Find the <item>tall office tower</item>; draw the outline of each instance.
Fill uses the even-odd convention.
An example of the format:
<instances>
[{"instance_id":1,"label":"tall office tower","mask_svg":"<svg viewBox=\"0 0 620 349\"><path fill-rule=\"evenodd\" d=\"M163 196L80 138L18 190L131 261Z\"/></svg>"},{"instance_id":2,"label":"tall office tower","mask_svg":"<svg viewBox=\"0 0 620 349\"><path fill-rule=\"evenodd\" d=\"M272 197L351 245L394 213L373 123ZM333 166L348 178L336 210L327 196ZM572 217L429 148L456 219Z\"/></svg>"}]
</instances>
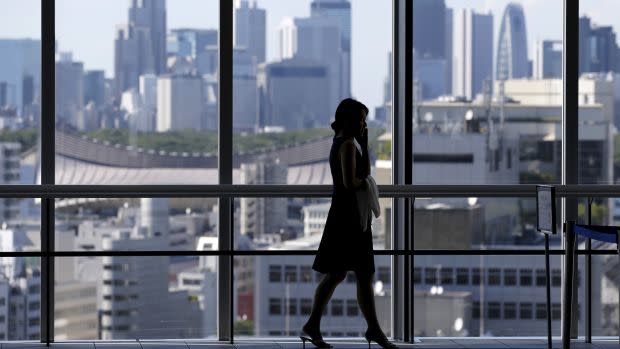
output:
<instances>
[{"instance_id":1,"label":"tall office tower","mask_svg":"<svg viewBox=\"0 0 620 349\"><path fill-rule=\"evenodd\" d=\"M0 183L5 184L20 184L20 153L22 149L20 143L0 142ZM4 222L18 217L20 201L14 198L0 198L0 222Z\"/></svg>"},{"instance_id":2,"label":"tall office tower","mask_svg":"<svg viewBox=\"0 0 620 349\"><path fill-rule=\"evenodd\" d=\"M218 35L218 31L214 29L203 29L182 28L178 29L172 29L167 38L167 52L168 56L174 55L183 56L188 56L194 59L198 56L198 54L206 50L207 46L217 45Z\"/></svg>"},{"instance_id":3,"label":"tall office tower","mask_svg":"<svg viewBox=\"0 0 620 349\"><path fill-rule=\"evenodd\" d=\"M427 58L419 57L415 51L413 56L414 74L413 78L414 80L414 98L423 100L434 99L447 93L447 78L446 74L447 70L447 60L444 58Z\"/></svg>"},{"instance_id":4,"label":"tall office tower","mask_svg":"<svg viewBox=\"0 0 620 349\"><path fill-rule=\"evenodd\" d=\"M281 60L292 58L295 54L297 46L297 36L295 23L295 19L291 17L285 17L281 22L278 29L279 45L279 56Z\"/></svg>"},{"instance_id":5,"label":"tall office tower","mask_svg":"<svg viewBox=\"0 0 620 349\"><path fill-rule=\"evenodd\" d=\"M9 304L8 321L8 327L7 340L37 340L41 339L40 332L41 306L41 283L40 270L32 266L24 266L21 272L11 280L11 291L7 300Z\"/></svg>"},{"instance_id":6,"label":"tall office tower","mask_svg":"<svg viewBox=\"0 0 620 349\"><path fill-rule=\"evenodd\" d=\"M528 59L527 40L526 25L523 7L517 3L509 3L506 7L502 20L499 35L497 48L496 71L496 80L502 80L524 78L528 77L529 65Z\"/></svg>"},{"instance_id":7,"label":"tall office tower","mask_svg":"<svg viewBox=\"0 0 620 349\"><path fill-rule=\"evenodd\" d=\"M65 125L81 130L85 130L85 124L83 118L84 96L84 71L82 62L74 62L70 53L61 53L55 67L56 75L55 84L56 88L55 99L55 109L57 121Z\"/></svg>"},{"instance_id":8,"label":"tall office tower","mask_svg":"<svg viewBox=\"0 0 620 349\"><path fill-rule=\"evenodd\" d=\"M588 16L582 16L579 21L579 38L580 42L579 49L579 61L580 73L597 72L605 73L610 72L620 72L620 50L616 41L616 34L611 26L598 26L593 24Z\"/></svg>"},{"instance_id":9,"label":"tall office tower","mask_svg":"<svg viewBox=\"0 0 620 349\"><path fill-rule=\"evenodd\" d=\"M140 226L146 229L147 236L164 237L164 239L169 235L170 225L169 226L170 209L169 198L140 198Z\"/></svg>"},{"instance_id":10,"label":"tall office tower","mask_svg":"<svg viewBox=\"0 0 620 349\"><path fill-rule=\"evenodd\" d=\"M486 14L478 13L470 9L460 9L455 17L455 27L454 34L456 39L454 42L454 63L453 94L459 96L463 96L471 100L475 98L476 94L483 92L483 84L486 79L492 80L493 48L493 15L490 13Z\"/></svg>"},{"instance_id":11,"label":"tall office tower","mask_svg":"<svg viewBox=\"0 0 620 349\"><path fill-rule=\"evenodd\" d=\"M453 58L453 42L454 32L453 34L454 26L454 10L450 8L446 8L445 15L445 47L446 69L446 94L451 95L452 93L452 85L454 65Z\"/></svg>"},{"instance_id":12,"label":"tall office tower","mask_svg":"<svg viewBox=\"0 0 620 349\"><path fill-rule=\"evenodd\" d=\"M204 129L204 122L203 83L202 78L198 76L186 75L164 75L157 78L157 112L156 131L161 132L189 129Z\"/></svg>"},{"instance_id":13,"label":"tall office tower","mask_svg":"<svg viewBox=\"0 0 620 349\"><path fill-rule=\"evenodd\" d=\"M590 72L620 72L619 54L619 50L616 39L616 34L611 26L600 26L591 28L590 33Z\"/></svg>"},{"instance_id":14,"label":"tall office tower","mask_svg":"<svg viewBox=\"0 0 620 349\"><path fill-rule=\"evenodd\" d=\"M167 31L166 18L166 0L131 0L131 5L129 9L129 23L137 27L147 28L151 46L142 54L147 54L152 56L154 73L159 75L165 72L166 60L166 35Z\"/></svg>"},{"instance_id":15,"label":"tall office tower","mask_svg":"<svg viewBox=\"0 0 620 349\"><path fill-rule=\"evenodd\" d=\"M538 43L536 49L536 55L534 63L534 73L533 75L535 79L549 79L554 78L559 79L562 75L562 63L563 45L561 40L544 40L539 42Z\"/></svg>"},{"instance_id":16,"label":"tall office tower","mask_svg":"<svg viewBox=\"0 0 620 349\"><path fill-rule=\"evenodd\" d=\"M250 54L245 48L234 48L233 53L233 104L235 107L233 111L233 130L240 131L254 132L258 126L258 96L255 57Z\"/></svg>"},{"instance_id":17,"label":"tall office tower","mask_svg":"<svg viewBox=\"0 0 620 349\"><path fill-rule=\"evenodd\" d=\"M41 44L40 40L25 39L0 39L0 57L2 57L2 64L0 64L0 85L4 86L4 93L0 92L0 98L4 97L4 103L0 103L17 107L18 115L22 115L23 108L28 106L23 103L28 103L35 99L40 95L41 77Z\"/></svg>"},{"instance_id":18,"label":"tall office tower","mask_svg":"<svg viewBox=\"0 0 620 349\"><path fill-rule=\"evenodd\" d=\"M413 0L413 44L414 50L420 58L446 58L446 45L445 41L446 35L446 8L444 0Z\"/></svg>"},{"instance_id":19,"label":"tall office tower","mask_svg":"<svg viewBox=\"0 0 620 349\"><path fill-rule=\"evenodd\" d=\"M88 70L84 72L84 79L83 83L84 93L83 92L84 97L83 102L85 105L92 101L97 106L103 106L105 99L105 78L103 70Z\"/></svg>"},{"instance_id":20,"label":"tall office tower","mask_svg":"<svg viewBox=\"0 0 620 349\"><path fill-rule=\"evenodd\" d=\"M591 22L589 17L584 16L579 18L579 73L580 75L587 72L591 72L590 64L591 60L591 56L590 49L591 51L590 38Z\"/></svg>"},{"instance_id":21,"label":"tall office tower","mask_svg":"<svg viewBox=\"0 0 620 349\"><path fill-rule=\"evenodd\" d=\"M292 21L287 19L280 25L281 51L287 54L284 58L294 57L318 63L324 65L328 68L329 90L329 101L328 106L330 110L335 110L340 100L347 96L341 86L342 80L341 70L342 68L342 56L343 54L341 44L340 26L336 19L328 16L317 16L305 18L296 18ZM285 37L288 41L284 41Z\"/></svg>"},{"instance_id":22,"label":"tall office tower","mask_svg":"<svg viewBox=\"0 0 620 349\"><path fill-rule=\"evenodd\" d=\"M139 27L132 24L118 26L115 42L115 95L118 99L122 93L128 89L138 87L139 76L143 74L155 73L154 59L153 55L147 53L151 51L152 43L149 28Z\"/></svg>"},{"instance_id":23,"label":"tall office tower","mask_svg":"<svg viewBox=\"0 0 620 349\"><path fill-rule=\"evenodd\" d=\"M267 234L275 234L286 227L287 219L287 198L241 198L240 207L240 234L252 236L254 238L260 238ZM287 183L287 173L288 169L287 164L281 163L279 159L267 158L258 159L252 163L245 163L241 164L241 183L246 184L282 184Z\"/></svg>"},{"instance_id":24,"label":"tall office tower","mask_svg":"<svg viewBox=\"0 0 620 349\"><path fill-rule=\"evenodd\" d=\"M34 77L31 75L24 75L23 79L22 90L22 106L27 107L31 105L35 100L35 92Z\"/></svg>"},{"instance_id":25,"label":"tall office tower","mask_svg":"<svg viewBox=\"0 0 620 349\"><path fill-rule=\"evenodd\" d=\"M258 8L256 0L254 0L251 7L248 0L239 0L235 6L234 17L234 46L238 48L246 48L249 55L255 57L257 64L265 62L266 58L266 9Z\"/></svg>"},{"instance_id":26,"label":"tall office tower","mask_svg":"<svg viewBox=\"0 0 620 349\"><path fill-rule=\"evenodd\" d=\"M259 126L282 126L289 130L317 127L328 127L330 118L334 109L329 107L332 98L329 92L330 88L330 81L327 67L323 64L297 58L292 58L277 62L258 65L257 84L259 91Z\"/></svg>"},{"instance_id":27,"label":"tall office tower","mask_svg":"<svg viewBox=\"0 0 620 349\"><path fill-rule=\"evenodd\" d=\"M311 17L326 17L335 19L337 24L339 25L341 42L341 50L340 89L340 97L349 97L351 94L351 57L352 45L351 4L348 0L314 0L311 4Z\"/></svg>"}]
</instances>

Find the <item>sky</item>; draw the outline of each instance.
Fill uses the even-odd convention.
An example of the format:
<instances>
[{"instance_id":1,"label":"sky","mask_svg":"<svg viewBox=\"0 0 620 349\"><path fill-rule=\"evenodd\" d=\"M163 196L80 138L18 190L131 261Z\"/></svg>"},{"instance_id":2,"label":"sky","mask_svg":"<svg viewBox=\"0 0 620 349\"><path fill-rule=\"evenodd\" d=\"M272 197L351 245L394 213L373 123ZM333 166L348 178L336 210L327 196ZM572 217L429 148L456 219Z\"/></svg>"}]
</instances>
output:
<instances>
[{"instance_id":1,"label":"sky","mask_svg":"<svg viewBox=\"0 0 620 349\"><path fill-rule=\"evenodd\" d=\"M115 25L127 22L127 11L129 0L56 0L56 35L59 50L73 52L74 60L83 61L86 69L105 69L107 77L112 77L113 67ZM387 56L391 48L392 0L351 0L352 15L352 92L354 97L363 101L372 109L382 102L383 85L387 72ZM535 42L544 39L561 39L563 22L562 0L517 0L524 6L528 36L528 48L530 59L534 58ZM40 0L0 0L0 38L40 38ZM188 27L205 28L218 28L218 0L167 0L168 28ZM269 61L278 59L278 49L277 28L284 17L308 17L310 0L257 0L259 6L267 10L267 55ZM580 0L580 14L590 16L596 24L609 25L620 28L620 0ZM492 12L494 16L494 47L496 43L501 19L505 6L511 0L446 0L446 5L454 9L471 8L481 12Z\"/></svg>"}]
</instances>

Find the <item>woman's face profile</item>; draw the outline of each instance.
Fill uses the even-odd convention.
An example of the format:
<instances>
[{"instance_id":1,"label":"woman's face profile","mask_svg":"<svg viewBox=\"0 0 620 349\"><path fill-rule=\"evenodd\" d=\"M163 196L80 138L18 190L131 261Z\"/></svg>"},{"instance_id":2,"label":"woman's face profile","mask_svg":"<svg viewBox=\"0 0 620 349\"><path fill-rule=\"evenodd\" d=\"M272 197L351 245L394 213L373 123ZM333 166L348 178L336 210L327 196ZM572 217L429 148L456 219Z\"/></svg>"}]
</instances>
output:
<instances>
[{"instance_id":1,"label":"woman's face profile","mask_svg":"<svg viewBox=\"0 0 620 349\"><path fill-rule=\"evenodd\" d=\"M364 110L360 110L356 113L358 117L351 118L345 121L345 131L348 135L356 137L361 135L366 127L367 126L366 121L366 113Z\"/></svg>"}]
</instances>

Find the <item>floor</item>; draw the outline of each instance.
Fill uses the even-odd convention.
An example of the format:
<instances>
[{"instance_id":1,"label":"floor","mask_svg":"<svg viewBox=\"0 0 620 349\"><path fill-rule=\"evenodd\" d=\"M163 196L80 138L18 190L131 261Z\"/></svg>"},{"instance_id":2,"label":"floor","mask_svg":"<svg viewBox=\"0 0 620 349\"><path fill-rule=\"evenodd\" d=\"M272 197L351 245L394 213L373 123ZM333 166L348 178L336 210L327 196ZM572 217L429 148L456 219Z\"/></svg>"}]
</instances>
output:
<instances>
[{"instance_id":1,"label":"floor","mask_svg":"<svg viewBox=\"0 0 620 349\"><path fill-rule=\"evenodd\" d=\"M237 348L248 349L252 348L267 349L285 349L302 348L301 340L296 341L289 338L276 339L266 340L239 340L232 344L221 343L177 340L155 341L146 341L92 342L75 342L53 343L49 346L54 348L73 349L97 349L101 348L112 349L212 349ZM457 348L474 349L547 349L546 340L542 339L522 338L501 338L491 339L469 338L439 338L435 339L427 338L418 343L412 344L396 343L399 348L442 349L453 349ZM575 341L571 344L571 349L619 349L620 345L617 339L612 340L603 339L594 340L592 344L585 344L583 340ZM337 349L368 348L367 343L361 339L336 339L330 340L326 340ZM46 344L29 342L12 342L10 343L0 343L0 349L38 349L46 348ZM554 340L553 349L561 348L560 340ZM370 346L374 349L380 347L374 343ZM306 347L310 349L315 347L308 343Z\"/></svg>"}]
</instances>

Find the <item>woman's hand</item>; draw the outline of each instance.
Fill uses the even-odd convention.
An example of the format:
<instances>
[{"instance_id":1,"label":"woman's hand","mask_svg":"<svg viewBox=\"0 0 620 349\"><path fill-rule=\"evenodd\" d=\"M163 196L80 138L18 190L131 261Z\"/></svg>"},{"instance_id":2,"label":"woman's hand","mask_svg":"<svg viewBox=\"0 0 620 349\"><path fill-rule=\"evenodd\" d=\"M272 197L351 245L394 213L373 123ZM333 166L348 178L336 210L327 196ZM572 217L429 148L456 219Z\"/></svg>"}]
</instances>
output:
<instances>
[{"instance_id":1,"label":"woman's hand","mask_svg":"<svg viewBox=\"0 0 620 349\"><path fill-rule=\"evenodd\" d=\"M358 142L362 147L365 151L368 147L368 128L365 127L362 131L359 137Z\"/></svg>"}]
</instances>

